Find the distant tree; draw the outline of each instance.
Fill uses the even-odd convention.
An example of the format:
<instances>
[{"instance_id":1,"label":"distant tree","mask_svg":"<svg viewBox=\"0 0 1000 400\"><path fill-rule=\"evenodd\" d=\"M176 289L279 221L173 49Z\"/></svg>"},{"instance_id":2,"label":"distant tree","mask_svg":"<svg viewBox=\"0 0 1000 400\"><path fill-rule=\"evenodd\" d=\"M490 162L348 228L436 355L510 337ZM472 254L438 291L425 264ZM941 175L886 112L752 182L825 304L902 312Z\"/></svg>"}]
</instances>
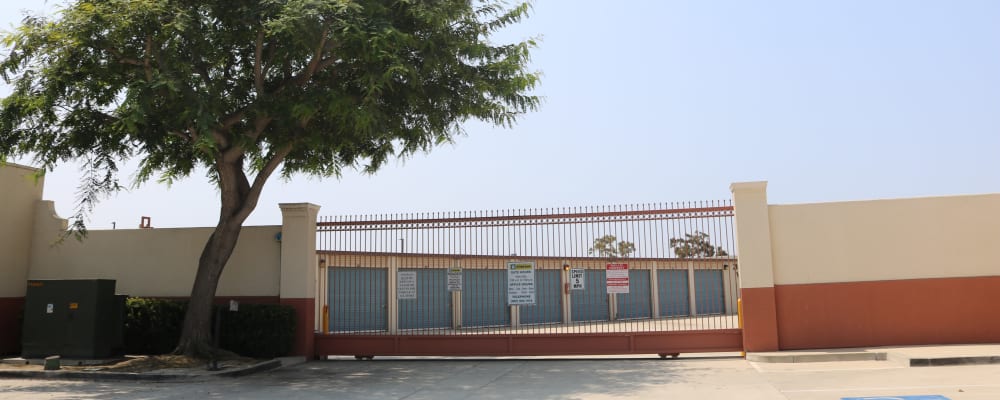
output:
<instances>
[{"instance_id":1,"label":"distant tree","mask_svg":"<svg viewBox=\"0 0 1000 400\"><path fill-rule=\"evenodd\" d=\"M240 235L242 225L257 205L265 184L274 173L286 177L299 173L322 177L338 176L345 167L372 173L391 159L431 149L462 133L461 123L471 119L509 128L521 114L536 109L540 100L531 93L539 77L527 67L534 39L506 42L492 34L525 18L531 5L494 0L451 0L429 1L385 0L79 0L68 2L54 18L27 16L13 32L0 34L0 77L12 87L12 93L0 101L0 162L29 155L44 171L71 160L83 161L84 176L73 227L84 233L83 218L96 201L121 189L117 174L120 163L137 158L136 186L153 178L166 184L203 169L218 188L219 203L203 205L219 209L219 219L201 254L176 354L211 356L210 314L217 285Z\"/></svg>"},{"instance_id":2,"label":"distant tree","mask_svg":"<svg viewBox=\"0 0 1000 400\"><path fill-rule=\"evenodd\" d=\"M708 234L703 232L697 231L693 234L685 234L685 238L674 238L670 239L669 243L678 258L697 258L726 256L730 255L722 247L711 245Z\"/></svg>"},{"instance_id":3,"label":"distant tree","mask_svg":"<svg viewBox=\"0 0 1000 400\"><path fill-rule=\"evenodd\" d=\"M601 257L615 258L622 257L626 257L635 251L635 247L632 242L624 241L618 241L615 235L605 235L594 240L593 246L589 249L588 254L596 254Z\"/></svg>"}]
</instances>

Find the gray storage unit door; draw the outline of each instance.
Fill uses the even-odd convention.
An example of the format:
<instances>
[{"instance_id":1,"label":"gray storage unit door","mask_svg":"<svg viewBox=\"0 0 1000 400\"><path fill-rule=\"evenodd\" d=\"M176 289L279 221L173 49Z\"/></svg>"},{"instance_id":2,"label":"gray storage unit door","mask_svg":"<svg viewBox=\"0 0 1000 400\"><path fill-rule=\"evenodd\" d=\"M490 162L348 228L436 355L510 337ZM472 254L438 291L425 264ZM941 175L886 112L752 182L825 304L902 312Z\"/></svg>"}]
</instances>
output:
<instances>
[{"instance_id":1,"label":"gray storage unit door","mask_svg":"<svg viewBox=\"0 0 1000 400\"><path fill-rule=\"evenodd\" d=\"M510 326L510 314L507 302L507 270L481 270L463 269L462 315L462 326L467 327L500 326Z\"/></svg>"},{"instance_id":2,"label":"gray storage unit door","mask_svg":"<svg viewBox=\"0 0 1000 400\"><path fill-rule=\"evenodd\" d=\"M671 317L687 316L690 315L690 302L689 291L688 272L685 268L684 270L657 270L658 298L660 316Z\"/></svg>"},{"instance_id":3,"label":"gray storage unit door","mask_svg":"<svg viewBox=\"0 0 1000 400\"><path fill-rule=\"evenodd\" d=\"M722 270L695 270L696 306L698 315L715 314L721 314L725 312L723 281Z\"/></svg>"},{"instance_id":4,"label":"gray storage unit door","mask_svg":"<svg viewBox=\"0 0 1000 400\"><path fill-rule=\"evenodd\" d=\"M329 331L336 332L383 330L387 329L387 270L374 268L329 268L329 275L328 296L329 302Z\"/></svg>"},{"instance_id":5,"label":"gray storage unit door","mask_svg":"<svg viewBox=\"0 0 1000 400\"><path fill-rule=\"evenodd\" d=\"M417 280L416 285L416 299L399 299L398 319L400 329L437 328L449 328L452 324L452 295L447 289L447 269L401 269L398 271L415 271Z\"/></svg>"},{"instance_id":6,"label":"gray storage unit door","mask_svg":"<svg viewBox=\"0 0 1000 400\"><path fill-rule=\"evenodd\" d=\"M617 311L619 319L627 319L650 318L651 314L650 275L650 270L629 270L629 294L617 294Z\"/></svg>"},{"instance_id":7,"label":"gray storage unit door","mask_svg":"<svg viewBox=\"0 0 1000 400\"><path fill-rule=\"evenodd\" d=\"M562 282L561 275L562 271L558 270L535 270L536 300L536 304L529 306L523 305L519 307L520 321L523 324L557 323L562 321Z\"/></svg>"},{"instance_id":8,"label":"gray storage unit door","mask_svg":"<svg viewBox=\"0 0 1000 400\"><path fill-rule=\"evenodd\" d=\"M584 274L585 280L585 290L577 290L571 291L572 321L576 322L587 321L606 321L610 319L608 296L606 286L606 277L605 270L601 269L587 269Z\"/></svg>"}]
</instances>

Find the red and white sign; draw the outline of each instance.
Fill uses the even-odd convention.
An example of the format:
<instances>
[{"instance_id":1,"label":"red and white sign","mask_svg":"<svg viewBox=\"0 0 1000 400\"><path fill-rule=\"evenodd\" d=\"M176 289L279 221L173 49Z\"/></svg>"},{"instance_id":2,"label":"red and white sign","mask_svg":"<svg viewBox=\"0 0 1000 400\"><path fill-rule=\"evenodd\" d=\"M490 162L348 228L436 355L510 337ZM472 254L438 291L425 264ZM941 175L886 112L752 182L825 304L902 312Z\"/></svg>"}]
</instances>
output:
<instances>
[{"instance_id":1,"label":"red and white sign","mask_svg":"<svg viewBox=\"0 0 1000 400\"><path fill-rule=\"evenodd\" d=\"M608 263L606 266L606 285L608 294L629 294L629 278L628 263Z\"/></svg>"}]
</instances>

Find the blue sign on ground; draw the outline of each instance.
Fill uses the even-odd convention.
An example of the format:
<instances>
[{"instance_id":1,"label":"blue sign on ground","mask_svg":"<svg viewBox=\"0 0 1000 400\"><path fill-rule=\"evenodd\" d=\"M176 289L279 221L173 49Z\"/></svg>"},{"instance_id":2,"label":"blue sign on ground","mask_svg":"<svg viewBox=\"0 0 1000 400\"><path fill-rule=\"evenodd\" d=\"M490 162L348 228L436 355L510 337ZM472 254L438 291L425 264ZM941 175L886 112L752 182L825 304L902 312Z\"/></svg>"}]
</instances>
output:
<instances>
[{"instance_id":1,"label":"blue sign on ground","mask_svg":"<svg viewBox=\"0 0 1000 400\"><path fill-rule=\"evenodd\" d=\"M840 399L842 400L949 400L948 398L940 395L909 395L907 396L880 396L858 397L846 397Z\"/></svg>"}]
</instances>

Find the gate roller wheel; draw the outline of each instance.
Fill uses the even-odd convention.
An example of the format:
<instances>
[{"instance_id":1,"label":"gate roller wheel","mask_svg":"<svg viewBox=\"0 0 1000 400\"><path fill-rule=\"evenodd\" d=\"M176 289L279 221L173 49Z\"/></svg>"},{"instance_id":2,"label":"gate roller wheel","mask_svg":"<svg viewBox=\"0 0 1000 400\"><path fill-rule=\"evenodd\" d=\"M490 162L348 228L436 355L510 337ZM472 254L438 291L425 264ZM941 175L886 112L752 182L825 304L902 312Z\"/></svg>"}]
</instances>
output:
<instances>
[{"instance_id":1,"label":"gate roller wheel","mask_svg":"<svg viewBox=\"0 0 1000 400\"><path fill-rule=\"evenodd\" d=\"M372 355L356 355L354 356L356 360L373 360L374 356Z\"/></svg>"},{"instance_id":2,"label":"gate roller wheel","mask_svg":"<svg viewBox=\"0 0 1000 400\"><path fill-rule=\"evenodd\" d=\"M660 353L658 354L661 359L666 359L668 355L669 356L674 359L678 358L679 357L679 353Z\"/></svg>"}]
</instances>

